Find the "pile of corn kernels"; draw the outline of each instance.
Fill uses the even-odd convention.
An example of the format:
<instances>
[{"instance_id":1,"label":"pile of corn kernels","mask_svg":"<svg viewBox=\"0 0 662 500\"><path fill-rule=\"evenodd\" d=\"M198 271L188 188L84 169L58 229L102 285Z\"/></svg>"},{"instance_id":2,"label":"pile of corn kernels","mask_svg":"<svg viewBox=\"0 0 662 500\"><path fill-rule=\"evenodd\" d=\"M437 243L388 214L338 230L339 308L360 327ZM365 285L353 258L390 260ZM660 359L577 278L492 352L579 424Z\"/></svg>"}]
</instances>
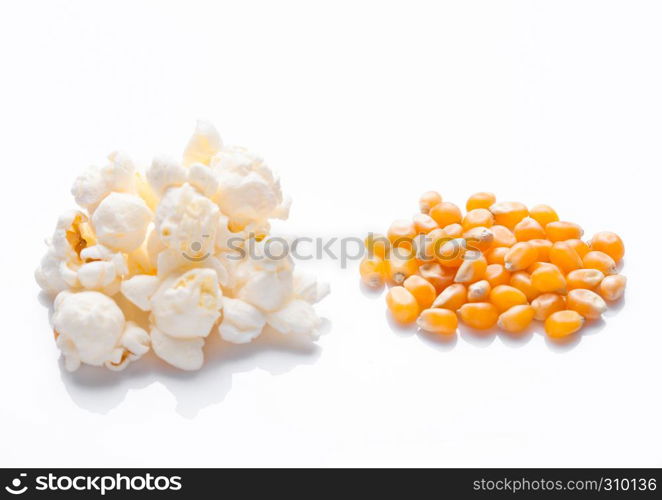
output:
<instances>
[{"instance_id":1,"label":"pile of corn kernels","mask_svg":"<svg viewBox=\"0 0 662 500\"><path fill-rule=\"evenodd\" d=\"M361 279L368 286L374 288L391 285L386 297L387 306L394 319L401 324L415 323L424 331L450 335L458 329L458 319L471 328L485 330L498 326L501 330L515 334L525 331L534 320L543 321L546 334L555 339L565 338L579 331L586 321L598 319L607 309L607 303L617 301L623 296L627 278L616 272L625 252L621 237L612 232L598 232L588 242L582 241L583 229L577 224L560 220L554 209L546 205L537 205L529 209L520 202L497 202L494 194L485 192L476 193L467 200L465 213L455 204L444 201L439 193L430 190L420 197L420 212L410 220L395 220L385 236L371 233L366 239L368 254L360 264Z\"/></svg>"}]
</instances>

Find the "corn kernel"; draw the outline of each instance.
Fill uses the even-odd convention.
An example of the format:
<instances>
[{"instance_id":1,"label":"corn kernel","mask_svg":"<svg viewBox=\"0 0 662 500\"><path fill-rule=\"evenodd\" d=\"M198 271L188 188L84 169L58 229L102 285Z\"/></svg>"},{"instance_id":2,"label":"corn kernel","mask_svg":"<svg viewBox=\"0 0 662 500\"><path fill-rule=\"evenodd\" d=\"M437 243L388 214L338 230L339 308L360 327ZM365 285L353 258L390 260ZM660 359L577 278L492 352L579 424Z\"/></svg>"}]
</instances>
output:
<instances>
[{"instance_id":1,"label":"corn kernel","mask_svg":"<svg viewBox=\"0 0 662 500\"><path fill-rule=\"evenodd\" d=\"M549 223L544 227L547 235L547 239L553 242L571 239L580 239L584 232L580 226L574 223L563 221L555 221Z\"/></svg>"},{"instance_id":2,"label":"corn kernel","mask_svg":"<svg viewBox=\"0 0 662 500\"><path fill-rule=\"evenodd\" d=\"M509 249L508 247L498 247L490 250L485 254L488 264L497 264L504 265L504 256L508 253Z\"/></svg>"},{"instance_id":3,"label":"corn kernel","mask_svg":"<svg viewBox=\"0 0 662 500\"><path fill-rule=\"evenodd\" d=\"M523 219L529 215L528 209L524 204L517 202L500 202L492 205L489 209L494 216L496 224L505 226L511 230Z\"/></svg>"},{"instance_id":4,"label":"corn kernel","mask_svg":"<svg viewBox=\"0 0 662 500\"><path fill-rule=\"evenodd\" d=\"M430 307L434 301L437 295L435 287L429 282L419 275L412 275L404 280L403 285L416 299L421 309L426 309Z\"/></svg>"},{"instance_id":5,"label":"corn kernel","mask_svg":"<svg viewBox=\"0 0 662 500\"><path fill-rule=\"evenodd\" d=\"M535 312L532 306L525 304L520 305L516 305L501 313L498 318L497 323L498 327L506 332L515 333L520 333L526 329L530 325L533 320Z\"/></svg>"},{"instance_id":6,"label":"corn kernel","mask_svg":"<svg viewBox=\"0 0 662 500\"><path fill-rule=\"evenodd\" d=\"M447 241L440 246L437 253L437 259L442 266L449 267L458 267L462 264L464 255L467 250L466 240L462 238L457 238Z\"/></svg>"},{"instance_id":7,"label":"corn kernel","mask_svg":"<svg viewBox=\"0 0 662 500\"><path fill-rule=\"evenodd\" d=\"M437 308L441 308L453 310L457 310L461 306L467 301L467 290L464 284L458 283L450 285L440 293L433 303L432 307Z\"/></svg>"},{"instance_id":8,"label":"corn kernel","mask_svg":"<svg viewBox=\"0 0 662 500\"><path fill-rule=\"evenodd\" d=\"M537 248L527 242L518 242L510 248L509 252L504 256L504 267L509 271L513 272L526 269L528 267L536 261L538 254Z\"/></svg>"},{"instance_id":9,"label":"corn kernel","mask_svg":"<svg viewBox=\"0 0 662 500\"><path fill-rule=\"evenodd\" d=\"M552 338L562 338L573 334L581 329L585 320L580 314L572 310L563 310L552 313L545 321L545 330L548 336Z\"/></svg>"},{"instance_id":10,"label":"corn kernel","mask_svg":"<svg viewBox=\"0 0 662 500\"><path fill-rule=\"evenodd\" d=\"M583 264L581 258L575 250L566 241L556 241L553 245L549 252L549 260L565 273L582 268Z\"/></svg>"},{"instance_id":11,"label":"corn kernel","mask_svg":"<svg viewBox=\"0 0 662 500\"><path fill-rule=\"evenodd\" d=\"M528 241L534 239L545 239L545 230L536 220L531 217L525 217L516 225L513 232L518 241Z\"/></svg>"},{"instance_id":12,"label":"corn kernel","mask_svg":"<svg viewBox=\"0 0 662 500\"><path fill-rule=\"evenodd\" d=\"M608 255L617 263L623 258L625 250L623 242L619 236L613 232L603 231L595 234L592 239L590 246L592 250L601 251Z\"/></svg>"},{"instance_id":13,"label":"corn kernel","mask_svg":"<svg viewBox=\"0 0 662 500\"><path fill-rule=\"evenodd\" d=\"M426 214L416 214L413 218L413 223L417 234L426 234L433 230L438 228L436 221Z\"/></svg>"},{"instance_id":14,"label":"corn kernel","mask_svg":"<svg viewBox=\"0 0 662 500\"><path fill-rule=\"evenodd\" d=\"M444 229L437 228L432 230L428 233L422 236L417 237L414 241L417 251L416 253L418 258L425 261L430 261L437 258L439 249L448 239L443 230Z\"/></svg>"},{"instance_id":15,"label":"corn kernel","mask_svg":"<svg viewBox=\"0 0 662 500\"><path fill-rule=\"evenodd\" d=\"M531 273L531 280L534 287L541 293L565 293L567 286L566 280L562 272L555 264L545 263L539 266Z\"/></svg>"},{"instance_id":16,"label":"corn kernel","mask_svg":"<svg viewBox=\"0 0 662 500\"><path fill-rule=\"evenodd\" d=\"M440 308L433 308L422 311L416 322L419 328L428 332L449 335L456 332L458 325L458 321L457 314L452 310Z\"/></svg>"},{"instance_id":17,"label":"corn kernel","mask_svg":"<svg viewBox=\"0 0 662 500\"><path fill-rule=\"evenodd\" d=\"M443 230L445 237L453 239L454 238L458 238L462 237L464 230L463 226L458 223L453 223L444 227Z\"/></svg>"},{"instance_id":18,"label":"corn kernel","mask_svg":"<svg viewBox=\"0 0 662 500\"><path fill-rule=\"evenodd\" d=\"M401 286L393 286L386 295L387 306L396 321L405 324L414 322L418 316L419 310L418 304L414 296L405 288Z\"/></svg>"},{"instance_id":19,"label":"corn kernel","mask_svg":"<svg viewBox=\"0 0 662 500\"><path fill-rule=\"evenodd\" d=\"M440 293L444 288L453 283L456 270L453 268L448 269L443 267L437 262L429 262L419 266L418 273L425 279L433 285L437 293Z\"/></svg>"},{"instance_id":20,"label":"corn kernel","mask_svg":"<svg viewBox=\"0 0 662 500\"><path fill-rule=\"evenodd\" d=\"M540 204L535 206L530 209L530 217L534 219L544 228L548 223L558 221L559 219L557 214L555 210L551 207L544 204Z\"/></svg>"},{"instance_id":21,"label":"corn kernel","mask_svg":"<svg viewBox=\"0 0 662 500\"><path fill-rule=\"evenodd\" d=\"M515 305L520 305L528 303L526 296L522 291L509 285L498 285L490 290L489 300L500 312L504 311Z\"/></svg>"},{"instance_id":22,"label":"corn kernel","mask_svg":"<svg viewBox=\"0 0 662 500\"><path fill-rule=\"evenodd\" d=\"M499 313L497 309L494 305L487 302L475 302L473 303L466 303L459 308L458 313L461 320L470 327L476 329L488 329L493 327L496 323L498 319Z\"/></svg>"},{"instance_id":23,"label":"corn kernel","mask_svg":"<svg viewBox=\"0 0 662 500\"><path fill-rule=\"evenodd\" d=\"M470 302L483 302L488 301L491 288L491 286L487 280L480 280L469 285L467 289L467 300Z\"/></svg>"},{"instance_id":24,"label":"corn kernel","mask_svg":"<svg viewBox=\"0 0 662 500\"><path fill-rule=\"evenodd\" d=\"M540 295L533 300L531 304L535 312L534 319L541 321L545 320L552 314L566 309L566 305L565 298L559 294L551 293L546 293Z\"/></svg>"},{"instance_id":25,"label":"corn kernel","mask_svg":"<svg viewBox=\"0 0 662 500\"><path fill-rule=\"evenodd\" d=\"M607 305L603 299L596 293L587 289L575 289L568 292L566 299L567 308L576 311L587 319L596 319L600 317L602 313L607 310Z\"/></svg>"},{"instance_id":26,"label":"corn kernel","mask_svg":"<svg viewBox=\"0 0 662 500\"><path fill-rule=\"evenodd\" d=\"M488 209L482 208L477 208L466 213L462 221L462 224L465 230L468 230L472 228L481 226L484 227L491 227L494 223L494 218L492 214Z\"/></svg>"},{"instance_id":27,"label":"corn kernel","mask_svg":"<svg viewBox=\"0 0 662 500\"><path fill-rule=\"evenodd\" d=\"M431 207L428 214L436 221L439 226L443 228L450 224L461 223L462 219L461 209L452 203L448 202L441 202Z\"/></svg>"},{"instance_id":28,"label":"corn kernel","mask_svg":"<svg viewBox=\"0 0 662 500\"><path fill-rule=\"evenodd\" d=\"M369 255L378 257L382 259L386 258L389 253L390 247L390 242L387 237L381 234L377 233L370 233L365 240L365 245Z\"/></svg>"},{"instance_id":29,"label":"corn kernel","mask_svg":"<svg viewBox=\"0 0 662 500\"><path fill-rule=\"evenodd\" d=\"M517 241L516 237L510 229L504 226L500 225L493 225L490 229L493 235L493 242L492 247L512 247Z\"/></svg>"},{"instance_id":30,"label":"corn kernel","mask_svg":"<svg viewBox=\"0 0 662 500\"><path fill-rule=\"evenodd\" d=\"M601 296L608 301L615 301L620 299L624 293L627 281L625 276L618 274L607 276L603 279L598 288Z\"/></svg>"},{"instance_id":31,"label":"corn kernel","mask_svg":"<svg viewBox=\"0 0 662 500\"><path fill-rule=\"evenodd\" d=\"M361 262L359 268L361 278L366 285L372 288L378 288L384 285L384 282L386 274L386 268L385 263L380 257L366 257Z\"/></svg>"},{"instance_id":32,"label":"corn kernel","mask_svg":"<svg viewBox=\"0 0 662 500\"><path fill-rule=\"evenodd\" d=\"M462 236L467 242L467 247L471 250L477 250L483 252L492 246L494 236L491 230L485 227L477 226L465 232Z\"/></svg>"},{"instance_id":33,"label":"corn kernel","mask_svg":"<svg viewBox=\"0 0 662 500\"><path fill-rule=\"evenodd\" d=\"M414 258L403 258L398 256L396 251L389 259L384 261L388 280L397 285L402 284L406 278L416 273L419 265L418 261Z\"/></svg>"},{"instance_id":34,"label":"corn kernel","mask_svg":"<svg viewBox=\"0 0 662 500\"><path fill-rule=\"evenodd\" d=\"M480 208L488 209L496 202L496 198L494 194L490 192L479 192L470 196L466 204L466 210L469 211Z\"/></svg>"},{"instance_id":35,"label":"corn kernel","mask_svg":"<svg viewBox=\"0 0 662 500\"><path fill-rule=\"evenodd\" d=\"M528 241L528 243L535 247L538 252L537 257L537 261L542 262L549 262L549 253L553 245L551 241L544 239L533 239Z\"/></svg>"},{"instance_id":36,"label":"corn kernel","mask_svg":"<svg viewBox=\"0 0 662 500\"><path fill-rule=\"evenodd\" d=\"M584 289L595 290L604 278L604 274L600 271L596 269L576 269L567 274L566 278L568 290L577 289Z\"/></svg>"},{"instance_id":37,"label":"corn kernel","mask_svg":"<svg viewBox=\"0 0 662 500\"><path fill-rule=\"evenodd\" d=\"M467 251L463 257L463 261L458 270L455 276L455 282L460 283L471 283L480 280L484 277L487 266L487 261L480 251Z\"/></svg>"},{"instance_id":38,"label":"corn kernel","mask_svg":"<svg viewBox=\"0 0 662 500\"><path fill-rule=\"evenodd\" d=\"M576 251L578 255L582 258L590 251L590 246L583 241L579 239L570 239L565 242L572 247Z\"/></svg>"},{"instance_id":39,"label":"corn kernel","mask_svg":"<svg viewBox=\"0 0 662 500\"><path fill-rule=\"evenodd\" d=\"M538 296L540 292L533 284L530 274L525 271L519 271L512 274L509 284L523 292L529 302Z\"/></svg>"},{"instance_id":40,"label":"corn kernel","mask_svg":"<svg viewBox=\"0 0 662 500\"><path fill-rule=\"evenodd\" d=\"M398 246L411 247L412 241L416 234L416 230L412 221L401 219L393 222L386 233L388 238L394 246Z\"/></svg>"},{"instance_id":41,"label":"corn kernel","mask_svg":"<svg viewBox=\"0 0 662 500\"><path fill-rule=\"evenodd\" d=\"M584 256L583 263L584 268L601 270L600 271L607 275L616 274L616 264L613 258L601 251L590 251Z\"/></svg>"},{"instance_id":42,"label":"corn kernel","mask_svg":"<svg viewBox=\"0 0 662 500\"><path fill-rule=\"evenodd\" d=\"M420 196L419 203L420 211L425 214L428 214L431 208L436 205L442 202L442 197L438 192L434 191L427 191Z\"/></svg>"},{"instance_id":43,"label":"corn kernel","mask_svg":"<svg viewBox=\"0 0 662 500\"><path fill-rule=\"evenodd\" d=\"M486 269L484 277L490 284L492 288L499 285L504 285L509 283L511 278L511 273L505 269L503 265L497 264L489 264Z\"/></svg>"}]
</instances>

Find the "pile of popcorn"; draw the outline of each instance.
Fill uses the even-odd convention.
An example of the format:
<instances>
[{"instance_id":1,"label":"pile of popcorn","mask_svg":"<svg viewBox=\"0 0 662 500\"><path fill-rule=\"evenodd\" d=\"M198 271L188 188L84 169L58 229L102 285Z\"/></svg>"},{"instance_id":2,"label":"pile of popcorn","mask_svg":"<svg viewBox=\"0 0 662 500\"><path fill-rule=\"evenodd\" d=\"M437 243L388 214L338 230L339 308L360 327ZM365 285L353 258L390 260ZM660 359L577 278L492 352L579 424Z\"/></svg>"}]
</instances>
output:
<instances>
[{"instance_id":1,"label":"pile of popcorn","mask_svg":"<svg viewBox=\"0 0 662 500\"><path fill-rule=\"evenodd\" d=\"M136 169L131 159L121 151L110 154L106 165L90 167L76 179L71 191L80 209L61 214L35 276L40 287L54 298L53 326L57 345L64 356L66 370L75 371L81 363L121 370L151 350L165 362L186 371L202 367L204 339L213 331L232 343L246 343L256 338L268 326L283 334L318 336L321 322L312 305L328 294L328 285L318 283L315 278L295 271L287 245L269 237L269 219L287 219L291 202L282 195L279 179L261 159L243 148L225 146L213 124L199 121L181 159L156 156L144 174Z\"/></svg>"}]
</instances>

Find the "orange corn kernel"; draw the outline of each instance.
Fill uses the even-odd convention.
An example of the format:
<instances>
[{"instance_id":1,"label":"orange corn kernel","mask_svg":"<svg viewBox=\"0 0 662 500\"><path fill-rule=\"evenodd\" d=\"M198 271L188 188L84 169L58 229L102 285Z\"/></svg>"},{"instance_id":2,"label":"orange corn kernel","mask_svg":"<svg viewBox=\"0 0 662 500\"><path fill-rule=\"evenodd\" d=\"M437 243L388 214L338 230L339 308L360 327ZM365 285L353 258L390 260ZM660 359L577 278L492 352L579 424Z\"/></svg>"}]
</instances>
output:
<instances>
[{"instance_id":1,"label":"orange corn kernel","mask_svg":"<svg viewBox=\"0 0 662 500\"><path fill-rule=\"evenodd\" d=\"M439 293L449 285L453 283L455 272L455 268L447 269L443 268L438 262L429 262L419 266L418 271L421 277L422 277L433 285L437 293Z\"/></svg>"},{"instance_id":2,"label":"orange corn kernel","mask_svg":"<svg viewBox=\"0 0 662 500\"><path fill-rule=\"evenodd\" d=\"M385 275L386 277L386 266L384 261L378 257L366 257L361 262L359 268L361 279L366 285L372 288L378 288L384 285Z\"/></svg>"},{"instance_id":3,"label":"orange corn kernel","mask_svg":"<svg viewBox=\"0 0 662 500\"><path fill-rule=\"evenodd\" d=\"M412 275L404 280L403 285L416 299L421 309L426 309L430 307L434 301L437 295L435 287L429 282L419 275Z\"/></svg>"},{"instance_id":4,"label":"orange corn kernel","mask_svg":"<svg viewBox=\"0 0 662 500\"><path fill-rule=\"evenodd\" d=\"M545 320L553 313L566 309L565 298L559 294L551 293L546 293L540 295L533 300L531 304L535 312L534 319L541 321Z\"/></svg>"},{"instance_id":5,"label":"orange corn kernel","mask_svg":"<svg viewBox=\"0 0 662 500\"><path fill-rule=\"evenodd\" d=\"M483 252L492 246L494 236L491 230L482 226L477 226L466 231L462 236L467 242L468 249L473 250L477 250Z\"/></svg>"},{"instance_id":6,"label":"orange corn kernel","mask_svg":"<svg viewBox=\"0 0 662 500\"><path fill-rule=\"evenodd\" d=\"M480 280L469 285L467 289L467 300L470 302L486 302L489 298L489 294L491 290L491 286L487 280Z\"/></svg>"},{"instance_id":7,"label":"orange corn kernel","mask_svg":"<svg viewBox=\"0 0 662 500\"><path fill-rule=\"evenodd\" d=\"M387 278L396 285L402 284L406 278L416 273L419 265L418 261L414 258L403 258L398 256L396 251L389 259L384 261L386 265Z\"/></svg>"},{"instance_id":8,"label":"orange corn kernel","mask_svg":"<svg viewBox=\"0 0 662 500\"><path fill-rule=\"evenodd\" d=\"M600 271L596 269L576 269L567 274L566 279L568 290L579 289L584 289L595 290L604 278L604 274Z\"/></svg>"},{"instance_id":9,"label":"orange corn kernel","mask_svg":"<svg viewBox=\"0 0 662 500\"><path fill-rule=\"evenodd\" d=\"M505 311L511 307L517 305L528 304L527 298L521 290L509 285L498 285L490 290L489 301L501 312Z\"/></svg>"},{"instance_id":10,"label":"orange corn kernel","mask_svg":"<svg viewBox=\"0 0 662 500\"><path fill-rule=\"evenodd\" d=\"M531 280L534 287L541 293L550 293L555 292L565 293L567 286L566 280L560 269L555 264L544 263L544 265L537 266L537 267L531 274Z\"/></svg>"},{"instance_id":11,"label":"orange corn kernel","mask_svg":"<svg viewBox=\"0 0 662 500\"><path fill-rule=\"evenodd\" d=\"M566 300L567 308L576 311L586 319L598 319L607 309L607 305L602 297L593 291L585 289L573 289L567 295Z\"/></svg>"},{"instance_id":12,"label":"orange corn kernel","mask_svg":"<svg viewBox=\"0 0 662 500\"><path fill-rule=\"evenodd\" d=\"M484 277L490 284L493 287L500 285L504 285L509 283L511 278L511 273L505 269L503 265L497 264L489 264L486 269Z\"/></svg>"},{"instance_id":13,"label":"orange corn kernel","mask_svg":"<svg viewBox=\"0 0 662 500\"><path fill-rule=\"evenodd\" d=\"M456 273L454 281L458 283L471 283L480 280L484 277L487 266L487 261L480 251L467 251L463 257L463 261Z\"/></svg>"},{"instance_id":14,"label":"orange corn kernel","mask_svg":"<svg viewBox=\"0 0 662 500\"><path fill-rule=\"evenodd\" d=\"M434 191L427 191L420 196L419 202L419 206L421 213L428 214L431 208L436 205L442 202L442 197L438 192Z\"/></svg>"},{"instance_id":15,"label":"orange corn kernel","mask_svg":"<svg viewBox=\"0 0 662 500\"><path fill-rule=\"evenodd\" d=\"M490 229L494 236L492 247L510 247L517 243L517 239L513 233L510 229L504 226L500 225L493 225Z\"/></svg>"},{"instance_id":16,"label":"orange corn kernel","mask_svg":"<svg viewBox=\"0 0 662 500\"><path fill-rule=\"evenodd\" d=\"M583 234L583 229L578 225L574 223L563 221L555 221L547 224L545 227L546 234L548 239L553 242L560 241L564 241L570 239L580 239Z\"/></svg>"},{"instance_id":17,"label":"orange corn kernel","mask_svg":"<svg viewBox=\"0 0 662 500\"><path fill-rule=\"evenodd\" d=\"M462 224L465 230L468 230L472 228L481 226L484 227L491 227L494 223L494 218L492 214L488 209L484 208L477 208L466 213L462 221Z\"/></svg>"},{"instance_id":18,"label":"orange corn kernel","mask_svg":"<svg viewBox=\"0 0 662 500\"><path fill-rule=\"evenodd\" d=\"M438 249L436 257L441 265L447 267L459 267L463 261L463 257L467 250L466 240L462 238L456 238L444 242Z\"/></svg>"},{"instance_id":19,"label":"orange corn kernel","mask_svg":"<svg viewBox=\"0 0 662 500\"><path fill-rule=\"evenodd\" d=\"M531 217L525 217L515 226L514 231L515 238L519 241L528 241L534 239L541 239L545 238L545 229L536 220Z\"/></svg>"},{"instance_id":20,"label":"orange corn kernel","mask_svg":"<svg viewBox=\"0 0 662 500\"><path fill-rule=\"evenodd\" d=\"M457 223L453 223L448 225L443 228L444 234L447 238L458 238L462 236L464 230L461 224Z\"/></svg>"},{"instance_id":21,"label":"orange corn kernel","mask_svg":"<svg viewBox=\"0 0 662 500\"><path fill-rule=\"evenodd\" d=\"M582 259L574 249L566 241L556 241L553 245L549 252L549 260L565 273L578 269L583 267Z\"/></svg>"},{"instance_id":22,"label":"orange corn kernel","mask_svg":"<svg viewBox=\"0 0 662 500\"><path fill-rule=\"evenodd\" d=\"M494 216L496 224L505 226L511 230L523 219L529 215L528 209L524 204L517 202L500 202L492 205L489 209Z\"/></svg>"},{"instance_id":23,"label":"orange corn kernel","mask_svg":"<svg viewBox=\"0 0 662 500\"><path fill-rule=\"evenodd\" d=\"M456 332L458 325L458 321L457 314L452 310L440 308L433 308L422 311L420 315L416 321L419 328L429 332L449 335Z\"/></svg>"},{"instance_id":24,"label":"orange corn kernel","mask_svg":"<svg viewBox=\"0 0 662 500\"><path fill-rule=\"evenodd\" d=\"M615 262L619 262L623 258L625 250L623 242L619 236L613 232L603 231L595 234L592 239L590 247L594 250L603 252L611 257Z\"/></svg>"},{"instance_id":25,"label":"orange corn kernel","mask_svg":"<svg viewBox=\"0 0 662 500\"><path fill-rule=\"evenodd\" d=\"M572 310L563 310L552 313L545 321L545 330L548 336L552 338L562 338L573 334L581 329L585 320L580 314Z\"/></svg>"},{"instance_id":26,"label":"orange corn kernel","mask_svg":"<svg viewBox=\"0 0 662 500\"><path fill-rule=\"evenodd\" d=\"M441 202L431 207L428 214L436 221L439 226L443 228L450 224L459 223L462 221L462 214L460 208L454 204L449 202Z\"/></svg>"},{"instance_id":27,"label":"orange corn kernel","mask_svg":"<svg viewBox=\"0 0 662 500\"><path fill-rule=\"evenodd\" d=\"M497 320L497 324L499 328L507 332L514 333L520 333L526 329L531 323L533 321L535 312L533 306L526 304L516 305L501 313Z\"/></svg>"},{"instance_id":28,"label":"orange corn kernel","mask_svg":"<svg viewBox=\"0 0 662 500\"><path fill-rule=\"evenodd\" d=\"M386 295L387 306L396 321L405 324L414 322L419 314L419 307L414 295L405 288L401 286L393 286Z\"/></svg>"},{"instance_id":29,"label":"orange corn kernel","mask_svg":"<svg viewBox=\"0 0 662 500\"><path fill-rule=\"evenodd\" d=\"M381 234L377 233L369 233L365 240L364 239L366 249L367 249L369 256L374 256L379 257L383 259L386 258L389 253L391 243L389 239L385 236Z\"/></svg>"},{"instance_id":30,"label":"orange corn kernel","mask_svg":"<svg viewBox=\"0 0 662 500\"><path fill-rule=\"evenodd\" d=\"M549 252L553 245L551 241L544 239L532 239L527 242L532 245L537 249L538 253L537 257L537 261L544 262L549 262Z\"/></svg>"},{"instance_id":31,"label":"orange corn kernel","mask_svg":"<svg viewBox=\"0 0 662 500\"><path fill-rule=\"evenodd\" d=\"M536 247L527 242L518 242L510 248L509 252L504 256L504 267L509 271L513 272L525 269L537 261L538 251Z\"/></svg>"},{"instance_id":32,"label":"orange corn kernel","mask_svg":"<svg viewBox=\"0 0 662 500\"><path fill-rule=\"evenodd\" d=\"M523 292L529 302L538 296L540 292L533 284L530 274L525 271L519 271L512 274L509 284Z\"/></svg>"},{"instance_id":33,"label":"orange corn kernel","mask_svg":"<svg viewBox=\"0 0 662 500\"><path fill-rule=\"evenodd\" d=\"M494 194L490 192L479 192L470 196L466 203L466 209L468 212L479 208L489 209L496 201L496 198Z\"/></svg>"},{"instance_id":34,"label":"orange corn kernel","mask_svg":"<svg viewBox=\"0 0 662 500\"><path fill-rule=\"evenodd\" d=\"M579 239L570 239L565 241L569 245L576 251L578 255L582 258L590 251L590 246L583 241Z\"/></svg>"},{"instance_id":35,"label":"orange corn kernel","mask_svg":"<svg viewBox=\"0 0 662 500\"><path fill-rule=\"evenodd\" d=\"M442 229L438 228L432 230L428 233L422 236L418 236L415 241L417 248L417 257L422 260L426 260L430 261L436 258L439 249L448 239Z\"/></svg>"},{"instance_id":36,"label":"orange corn kernel","mask_svg":"<svg viewBox=\"0 0 662 500\"><path fill-rule=\"evenodd\" d=\"M543 228L551 222L555 222L559 220L558 216L555 210L551 207L543 204L539 204L531 208L529 212L530 217L536 220Z\"/></svg>"},{"instance_id":37,"label":"orange corn kernel","mask_svg":"<svg viewBox=\"0 0 662 500\"><path fill-rule=\"evenodd\" d=\"M433 230L438 228L436 221L426 214L416 214L413 218L413 223L417 234L421 233L426 234Z\"/></svg>"},{"instance_id":38,"label":"orange corn kernel","mask_svg":"<svg viewBox=\"0 0 662 500\"><path fill-rule=\"evenodd\" d=\"M490 250L485 254L488 264L498 264L503 265L505 256L508 253L509 249L508 247L498 247Z\"/></svg>"},{"instance_id":39,"label":"orange corn kernel","mask_svg":"<svg viewBox=\"0 0 662 500\"><path fill-rule=\"evenodd\" d=\"M441 308L453 310L457 310L461 306L467 301L467 290L464 284L456 283L451 285L450 285L440 293L433 303L432 307L437 308Z\"/></svg>"},{"instance_id":40,"label":"orange corn kernel","mask_svg":"<svg viewBox=\"0 0 662 500\"><path fill-rule=\"evenodd\" d=\"M394 246L411 246L412 241L416 234L416 230L413 222L405 219L394 220L387 232L387 236L388 238Z\"/></svg>"},{"instance_id":41,"label":"orange corn kernel","mask_svg":"<svg viewBox=\"0 0 662 500\"><path fill-rule=\"evenodd\" d=\"M473 303L466 303L459 308L458 313L461 320L470 327L476 329L488 329L493 327L496 323L498 319L499 313L497 309L494 305L487 302L475 302Z\"/></svg>"},{"instance_id":42,"label":"orange corn kernel","mask_svg":"<svg viewBox=\"0 0 662 500\"><path fill-rule=\"evenodd\" d=\"M604 252L592 250L585 255L583 261L583 268L596 269L601 271L606 275L616 274L616 264L613 258Z\"/></svg>"},{"instance_id":43,"label":"orange corn kernel","mask_svg":"<svg viewBox=\"0 0 662 500\"><path fill-rule=\"evenodd\" d=\"M625 276L618 274L607 276L603 279L598 288L600 294L606 301L614 301L618 300L623 296L626 286L627 280Z\"/></svg>"}]
</instances>

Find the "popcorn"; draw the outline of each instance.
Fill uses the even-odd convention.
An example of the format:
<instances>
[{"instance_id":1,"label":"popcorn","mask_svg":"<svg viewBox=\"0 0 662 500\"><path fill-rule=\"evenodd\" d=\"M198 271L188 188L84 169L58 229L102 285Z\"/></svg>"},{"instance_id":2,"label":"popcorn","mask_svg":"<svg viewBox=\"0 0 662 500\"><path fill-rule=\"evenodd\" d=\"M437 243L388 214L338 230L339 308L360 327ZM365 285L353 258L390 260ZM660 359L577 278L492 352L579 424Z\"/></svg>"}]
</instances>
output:
<instances>
[{"instance_id":1,"label":"popcorn","mask_svg":"<svg viewBox=\"0 0 662 500\"><path fill-rule=\"evenodd\" d=\"M224 340L238 344L249 343L268 327L287 335L306 335L317 339L321 322L312 305L328 294L328 288L310 276L296 272L287 247L282 241L268 237L271 218L287 218L290 200L282 195L279 179L260 158L242 148L225 146L214 126L200 120L180 159L157 155L143 175L124 152L111 152L105 165L88 167L73 183L72 193L81 210L71 210L60 216L35 275L38 285L54 299L53 328L67 370L74 371L82 364L121 370L153 349L158 358L181 370L197 370L203 365L205 339L215 330Z\"/></svg>"}]
</instances>

